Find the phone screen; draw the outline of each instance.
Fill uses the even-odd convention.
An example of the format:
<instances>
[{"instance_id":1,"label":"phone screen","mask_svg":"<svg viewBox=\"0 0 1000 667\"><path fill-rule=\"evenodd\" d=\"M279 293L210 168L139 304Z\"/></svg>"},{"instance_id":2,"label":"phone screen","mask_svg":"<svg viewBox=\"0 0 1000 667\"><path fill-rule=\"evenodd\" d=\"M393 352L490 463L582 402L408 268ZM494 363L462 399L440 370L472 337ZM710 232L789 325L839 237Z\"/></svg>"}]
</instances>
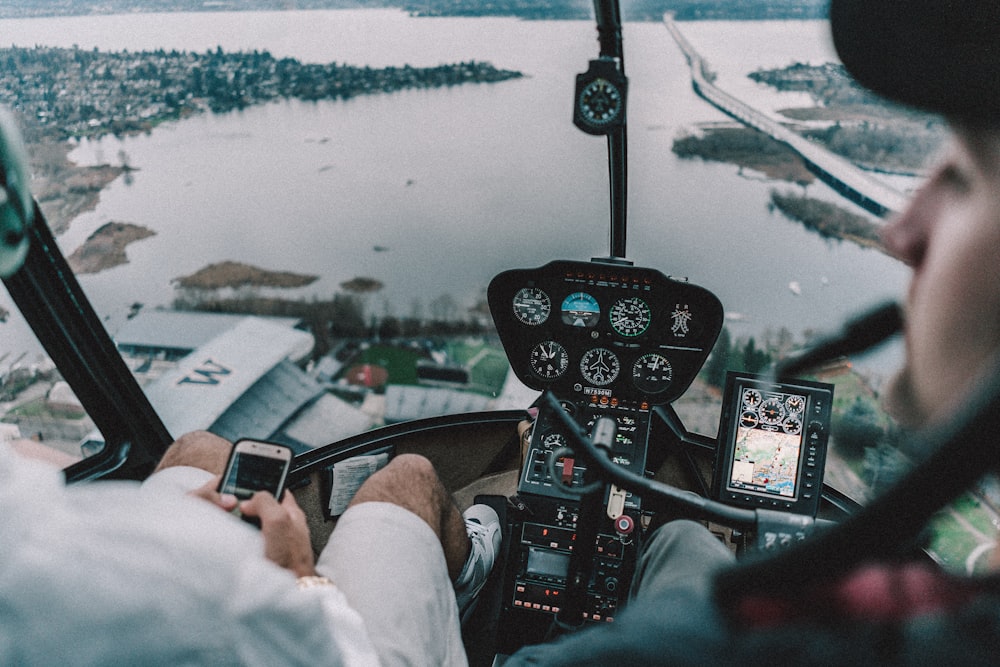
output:
<instances>
[{"instance_id":1,"label":"phone screen","mask_svg":"<svg viewBox=\"0 0 1000 667\"><path fill-rule=\"evenodd\" d=\"M286 462L280 459L244 453L237 453L228 471L221 488L222 493L230 493L241 499L249 499L256 491L265 490L270 492L277 497L285 475Z\"/></svg>"},{"instance_id":2,"label":"phone screen","mask_svg":"<svg viewBox=\"0 0 1000 667\"><path fill-rule=\"evenodd\" d=\"M281 445L254 441L242 440L235 445L222 480L218 488L220 492L234 495L241 500L249 499L257 491L267 491L280 500L287 472L290 466L292 454L288 448Z\"/></svg>"}]
</instances>

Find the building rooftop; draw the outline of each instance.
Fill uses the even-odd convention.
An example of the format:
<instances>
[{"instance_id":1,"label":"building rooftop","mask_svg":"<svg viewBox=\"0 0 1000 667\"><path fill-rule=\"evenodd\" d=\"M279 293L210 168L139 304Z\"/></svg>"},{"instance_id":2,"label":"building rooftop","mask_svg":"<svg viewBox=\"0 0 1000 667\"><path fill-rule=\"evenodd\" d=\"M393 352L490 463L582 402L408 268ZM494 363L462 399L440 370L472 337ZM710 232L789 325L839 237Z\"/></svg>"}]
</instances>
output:
<instances>
[{"instance_id":1,"label":"building rooftop","mask_svg":"<svg viewBox=\"0 0 1000 667\"><path fill-rule=\"evenodd\" d=\"M138 315L126 321L112 337L123 352L134 354L154 354L161 351L175 358L187 354L233 328L244 320L251 318L268 321L288 329L293 328L299 321L294 318L260 317L237 314L227 314L159 309L141 310ZM298 360L303 355L296 350L292 360Z\"/></svg>"},{"instance_id":2,"label":"building rooftop","mask_svg":"<svg viewBox=\"0 0 1000 667\"><path fill-rule=\"evenodd\" d=\"M307 333L256 317L245 317L229 329L198 348L160 376L146 388L146 393L172 435L177 436L192 430L209 428L232 407L253 387L280 364L307 345L312 346L312 336ZM283 385L280 378L273 382L290 391L295 387L294 380ZM323 391L313 381L316 396ZM293 393L301 398L301 385ZM273 423L273 415L263 419ZM287 364L304 377L297 367ZM291 370L284 375L295 374Z\"/></svg>"}]
</instances>

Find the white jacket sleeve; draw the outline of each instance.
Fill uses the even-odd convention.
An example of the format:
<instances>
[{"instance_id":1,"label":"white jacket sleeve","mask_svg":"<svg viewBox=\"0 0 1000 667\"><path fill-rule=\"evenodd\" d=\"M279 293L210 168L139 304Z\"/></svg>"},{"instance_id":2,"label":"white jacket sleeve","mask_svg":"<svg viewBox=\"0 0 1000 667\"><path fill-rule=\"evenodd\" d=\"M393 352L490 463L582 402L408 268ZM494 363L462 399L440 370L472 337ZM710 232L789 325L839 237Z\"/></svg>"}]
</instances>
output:
<instances>
[{"instance_id":1,"label":"white jacket sleeve","mask_svg":"<svg viewBox=\"0 0 1000 667\"><path fill-rule=\"evenodd\" d=\"M54 664L373 665L378 663L363 623L335 586L297 590L294 575L264 559L260 533L202 500L171 494L142 493L137 483L103 482L65 487L59 470L20 458L0 442L0 660L0 664Z\"/></svg>"}]
</instances>

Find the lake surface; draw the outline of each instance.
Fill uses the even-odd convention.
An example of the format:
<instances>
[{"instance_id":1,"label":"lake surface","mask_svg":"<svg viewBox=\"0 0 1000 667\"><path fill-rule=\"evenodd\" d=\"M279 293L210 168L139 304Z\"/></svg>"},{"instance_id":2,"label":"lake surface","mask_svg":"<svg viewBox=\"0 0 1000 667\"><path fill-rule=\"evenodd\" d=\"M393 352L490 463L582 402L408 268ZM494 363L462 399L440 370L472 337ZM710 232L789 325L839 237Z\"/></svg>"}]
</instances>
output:
<instances>
[{"instance_id":1,"label":"lake surface","mask_svg":"<svg viewBox=\"0 0 1000 667\"><path fill-rule=\"evenodd\" d=\"M505 269L540 265L556 258L584 259L608 255L606 143L576 130L571 123L574 78L599 51L592 22L531 22L502 18L413 18L395 10L165 14L0 21L0 42L108 49L258 49L311 62L428 66L474 59L526 73L525 78L508 82L393 93L336 102L285 101L220 115L207 114L161 126L144 136L83 142L71 157L81 163L117 162L121 150L139 171L108 186L96 210L79 217L58 241L68 254L99 226L113 219L147 226L157 235L129 246L129 264L80 279L112 333L133 302L167 306L175 295L171 280L218 261L231 260L321 276L312 287L286 293L327 296L355 276L372 276L386 287L367 301L373 314L430 315L443 296L465 308L482 298L491 276ZM629 260L708 287L722 299L734 335L760 335L785 327L796 333L834 327L861 307L902 294L908 274L904 266L874 250L823 240L768 208L772 188L835 199L827 186L792 187L730 165L679 160L670 150L673 139L703 123L727 118L693 93L686 61L661 23L638 23L625 26L626 71L629 76ZM824 21L806 22L707 22L679 24L682 31L710 62L719 86L766 111L807 103L800 95L775 93L745 78L754 68L834 60ZM23 326L11 321L2 337L7 349L22 338Z\"/></svg>"}]
</instances>

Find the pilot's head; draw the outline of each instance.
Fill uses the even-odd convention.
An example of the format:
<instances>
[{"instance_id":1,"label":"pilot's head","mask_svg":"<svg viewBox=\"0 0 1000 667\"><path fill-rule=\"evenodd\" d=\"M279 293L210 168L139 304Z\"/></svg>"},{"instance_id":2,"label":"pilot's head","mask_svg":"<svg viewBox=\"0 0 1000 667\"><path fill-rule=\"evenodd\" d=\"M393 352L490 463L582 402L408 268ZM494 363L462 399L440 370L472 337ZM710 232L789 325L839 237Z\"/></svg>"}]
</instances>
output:
<instances>
[{"instance_id":1,"label":"pilot's head","mask_svg":"<svg viewBox=\"0 0 1000 667\"><path fill-rule=\"evenodd\" d=\"M995 0L831 0L830 16L834 42L842 61L857 81L889 99L944 115L954 129L954 137L926 184L914 197L908 209L885 227L883 237L889 251L914 268L906 306L906 362L889 393L889 406L905 425L920 426L946 419L964 400L975 377L992 367L1000 353L1000 3Z\"/></svg>"}]
</instances>

